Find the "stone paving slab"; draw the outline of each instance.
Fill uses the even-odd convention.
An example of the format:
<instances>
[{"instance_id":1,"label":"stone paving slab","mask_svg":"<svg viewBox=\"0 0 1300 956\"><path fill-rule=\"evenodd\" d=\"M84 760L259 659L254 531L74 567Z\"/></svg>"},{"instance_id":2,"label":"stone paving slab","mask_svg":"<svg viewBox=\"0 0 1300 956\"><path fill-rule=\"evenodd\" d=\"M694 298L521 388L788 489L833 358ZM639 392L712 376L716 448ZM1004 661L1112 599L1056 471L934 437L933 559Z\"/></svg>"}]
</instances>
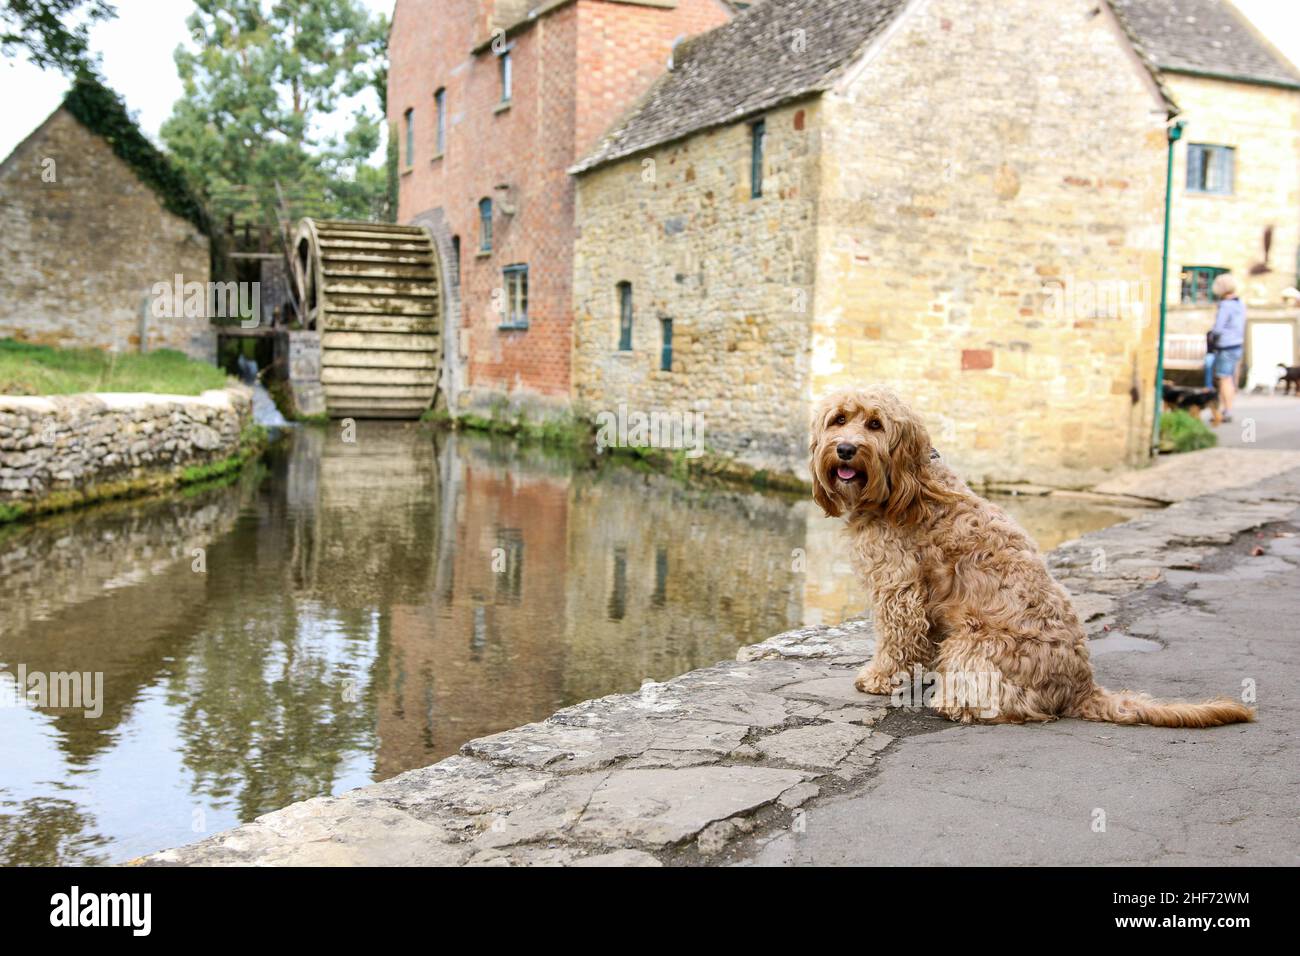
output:
<instances>
[{"instance_id":1,"label":"stone paving slab","mask_svg":"<svg viewBox=\"0 0 1300 956\"><path fill-rule=\"evenodd\" d=\"M1049 782L1056 770L1090 780L1097 737L1135 747L1145 739L1144 761L1111 761L1103 771L1114 807L1122 805L1125 792L1151 786L1148 772L1173 732L1060 721L1048 727L962 727L853 691L852 675L872 650L871 622L857 619L834 627L801 628L741 650L738 658L629 693L584 702L536 723L469 742L458 756L349 793L295 804L208 839L132 861L144 865L656 865L661 863L798 862L808 846L791 843L795 814L828 821L819 844L827 859L975 862L968 850L983 839L944 822L945 814L994 805L1005 808L985 817L1024 827L1029 835L1052 832L1053 810L1017 797L1023 768ZM1300 469L1182 503L1066 543L1048 556L1054 571L1068 585L1093 637L1106 642L1097 668L1105 681L1137 673L1144 690L1202 695L1227 661L1247 673L1283 650L1277 635L1243 635L1226 648L1215 609L1242 588L1294 587L1300 536L1268 535L1258 557L1242 547L1242 534L1300 515ZM1252 760L1201 774L1215 781L1247 773L1278 776L1262 755L1293 739L1289 720L1285 727L1232 729L1256 734ZM1167 855L1169 836L1146 838L1130 820L1134 838L1107 861L1139 861ZM1016 838L1015 862L1071 862L1070 846ZM910 813L908 786L930 786L952 804L927 803L934 829ZM886 832L897 842L908 828L938 842L920 849L898 844L881 854L863 840ZM1156 786L1181 801L1198 776L1191 764ZM1210 810L1193 816L1206 827L1219 826L1224 814ZM934 779L896 776L923 761ZM1173 603L1141 611L1150 597L1170 591ZM1227 733L1193 739L1222 751ZM1173 633L1186 634L1176 650L1166 648Z\"/></svg>"},{"instance_id":2,"label":"stone paving slab","mask_svg":"<svg viewBox=\"0 0 1300 956\"><path fill-rule=\"evenodd\" d=\"M1152 467L1123 473L1094 486L1093 491L1101 494L1130 496L1155 501L1172 503L1237 488L1247 487L1300 466L1300 451L1284 449L1266 449L1245 447L1219 447L1161 457Z\"/></svg>"}]
</instances>

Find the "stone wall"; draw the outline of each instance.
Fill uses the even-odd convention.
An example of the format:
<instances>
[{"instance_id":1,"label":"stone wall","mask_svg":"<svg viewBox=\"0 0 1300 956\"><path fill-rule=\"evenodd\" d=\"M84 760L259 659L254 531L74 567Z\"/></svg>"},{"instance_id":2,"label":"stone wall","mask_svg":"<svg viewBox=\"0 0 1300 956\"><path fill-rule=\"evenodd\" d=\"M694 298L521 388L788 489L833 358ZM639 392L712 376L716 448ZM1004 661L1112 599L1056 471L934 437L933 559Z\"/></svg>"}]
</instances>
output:
<instances>
[{"instance_id":1,"label":"stone wall","mask_svg":"<svg viewBox=\"0 0 1300 956\"><path fill-rule=\"evenodd\" d=\"M755 467L795 472L806 457L809 327L816 248L814 221L819 183L819 105L813 100L771 111L766 117L763 196L751 199L751 133L748 123L718 128L578 176L578 220L581 227L575 248L574 397L584 415L616 410L621 403L638 412L699 413L707 448ZM618 283L631 282L634 308L632 351L620 351ZM672 369L661 371L662 319L673 320Z\"/></svg>"},{"instance_id":2,"label":"stone wall","mask_svg":"<svg viewBox=\"0 0 1300 956\"><path fill-rule=\"evenodd\" d=\"M968 479L1076 484L1146 459L1153 407L1165 151L1165 106L1104 4L1081 0L1045 4L1032 0L933 0L909 6L893 35L824 99L824 137L812 374L813 395L866 381L892 385L922 412L943 455Z\"/></svg>"},{"instance_id":3,"label":"stone wall","mask_svg":"<svg viewBox=\"0 0 1300 956\"><path fill-rule=\"evenodd\" d=\"M113 393L42 397L0 396L0 506L40 511L175 482L184 468L219 462L239 452L243 429L251 418L251 392L240 385L195 396Z\"/></svg>"},{"instance_id":4,"label":"stone wall","mask_svg":"<svg viewBox=\"0 0 1300 956\"><path fill-rule=\"evenodd\" d=\"M106 143L61 107L0 165L0 278L0 336L60 347L89 347L130 351L172 348L207 362L215 359L215 336L206 317L156 318L149 314L154 284L174 285L178 274L185 283L210 281L209 241L192 223L166 210L159 198Z\"/></svg>"},{"instance_id":5,"label":"stone wall","mask_svg":"<svg viewBox=\"0 0 1300 956\"><path fill-rule=\"evenodd\" d=\"M579 176L575 262L574 396L581 411L700 412L708 448L752 466L803 475L809 403L834 389L874 382L891 384L921 409L946 457L973 481L1022 480L1075 485L1145 460L1152 415L1167 106L1106 7L1078 0L1057 4L932 0L910 4L893 29L823 95L768 112L763 198L750 198L750 122L707 131ZM635 313L633 350L618 350L619 282L632 283ZM661 318L674 320L673 370L660 371Z\"/></svg>"}]
</instances>

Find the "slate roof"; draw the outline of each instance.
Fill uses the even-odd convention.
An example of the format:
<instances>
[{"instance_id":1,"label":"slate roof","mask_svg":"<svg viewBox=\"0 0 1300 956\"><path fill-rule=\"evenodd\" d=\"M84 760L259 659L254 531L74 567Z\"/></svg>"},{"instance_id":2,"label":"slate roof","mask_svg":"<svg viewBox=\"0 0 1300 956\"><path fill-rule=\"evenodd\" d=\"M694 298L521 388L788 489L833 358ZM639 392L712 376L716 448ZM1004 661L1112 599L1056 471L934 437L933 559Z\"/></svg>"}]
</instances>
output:
<instances>
[{"instance_id":1,"label":"slate roof","mask_svg":"<svg viewBox=\"0 0 1300 956\"><path fill-rule=\"evenodd\" d=\"M839 73L867 43L879 34L902 8L905 0L762 0L722 26L677 45L673 69L661 77L633 109L572 171L579 172L663 143L736 120L828 88Z\"/></svg>"},{"instance_id":2,"label":"slate roof","mask_svg":"<svg viewBox=\"0 0 1300 956\"><path fill-rule=\"evenodd\" d=\"M906 0L761 0L728 23L677 46L673 65L571 172L577 173L718 126L725 125L829 88L863 48L886 28L903 7ZM1108 0L1172 114L1178 111L1158 71L1206 73L1300 88L1300 73L1255 33L1226 0ZM795 40L802 37L802 51L795 50Z\"/></svg>"},{"instance_id":3,"label":"slate roof","mask_svg":"<svg viewBox=\"0 0 1300 956\"><path fill-rule=\"evenodd\" d=\"M1227 0L1111 0L1112 6L1125 21L1138 42L1159 68L1171 72L1187 72L1237 78L1300 88L1300 73L1255 32Z\"/></svg>"}]
</instances>

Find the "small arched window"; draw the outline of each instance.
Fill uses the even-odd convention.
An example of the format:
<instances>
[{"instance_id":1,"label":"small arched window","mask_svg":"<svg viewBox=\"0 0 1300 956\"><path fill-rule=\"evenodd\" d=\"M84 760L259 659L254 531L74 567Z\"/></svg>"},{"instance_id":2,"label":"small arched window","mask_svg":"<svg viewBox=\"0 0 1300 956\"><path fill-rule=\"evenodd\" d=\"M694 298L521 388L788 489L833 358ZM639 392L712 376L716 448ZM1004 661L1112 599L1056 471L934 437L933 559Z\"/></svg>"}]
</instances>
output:
<instances>
[{"instance_id":1,"label":"small arched window","mask_svg":"<svg viewBox=\"0 0 1300 956\"><path fill-rule=\"evenodd\" d=\"M478 203L480 222L480 250L489 253L492 249L492 230L493 204L491 198L483 198Z\"/></svg>"}]
</instances>

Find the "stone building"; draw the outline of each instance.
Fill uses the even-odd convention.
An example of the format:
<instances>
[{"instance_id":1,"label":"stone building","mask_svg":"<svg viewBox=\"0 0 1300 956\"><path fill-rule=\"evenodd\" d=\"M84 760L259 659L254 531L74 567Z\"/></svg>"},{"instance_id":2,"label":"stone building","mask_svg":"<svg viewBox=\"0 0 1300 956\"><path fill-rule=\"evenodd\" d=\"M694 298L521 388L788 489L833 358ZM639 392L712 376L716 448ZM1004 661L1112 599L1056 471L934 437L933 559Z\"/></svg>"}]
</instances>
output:
<instances>
[{"instance_id":1,"label":"stone building","mask_svg":"<svg viewBox=\"0 0 1300 956\"><path fill-rule=\"evenodd\" d=\"M1300 282L1300 74L1227 3L1216 0L1116 0L1116 5L1163 74L1186 126L1175 148L1169 272L1168 359L1175 368L1198 369L1204 352L1204 333L1212 326L1215 307L1209 290L1215 275L1228 270L1238 278L1249 321L1246 356L1249 386L1275 383L1278 361L1292 366L1300 356L1300 300L1285 294Z\"/></svg>"},{"instance_id":2,"label":"stone building","mask_svg":"<svg viewBox=\"0 0 1300 956\"><path fill-rule=\"evenodd\" d=\"M209 362L215 359L215 337L206 316L184 315L184 308L155 309L154 290L158 284L206 289L210 276L209 244L201 208L163 156L143 137L116 96L91 79L77 81L63 103L0 164L0 254L6 266L0 271L0 336L62 347L86 347L130 351L172 348Z\"/></svg>"},{"instance_id":3,"label":"stone building","mask_svg":"<svg viewBox=\"0 0 1300 956\"><path fill-rule=\"evenodd\" d=\"M391 28L388 117L399 146L399 222L427 225L433 232L448 283L445 390L456 412L499 413L505 404L543 415L568 408L570 390L574 182L566 171L663 71L675 40L719 25L731 15L730 5L717 0L397 0Z\"/></svg>"},{"instance_id":4,"label":"stone building","mask_svg":"<svg viewBox=\"0 0 1300 956\"><path fill-rule=\"evenodd\" d=\"M833 389L874 381L894 386L923 412L940 452L971 479L1077 483L1146 458L1152 424L1167 122L1177 107L1109 4L1088 0L764 0L721 28L678 47L673 68L576 168L579 233L575 253L574 398L589 412L615 407L690 409L704 416L707 446L756 467L804 474L809 403Z\"/></svg>"}]
</instances>

